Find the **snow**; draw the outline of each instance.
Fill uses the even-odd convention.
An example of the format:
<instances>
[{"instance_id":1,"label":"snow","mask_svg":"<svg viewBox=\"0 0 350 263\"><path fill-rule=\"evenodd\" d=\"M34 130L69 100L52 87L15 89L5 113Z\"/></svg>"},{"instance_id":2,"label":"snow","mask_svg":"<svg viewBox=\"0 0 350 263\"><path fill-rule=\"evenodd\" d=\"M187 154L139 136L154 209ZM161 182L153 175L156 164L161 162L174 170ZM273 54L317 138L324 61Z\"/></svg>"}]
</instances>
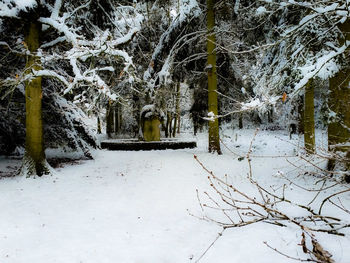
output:
<instances>
[{"instance_id":1,"label":"snow","mask_svg":"<svg viewBox=\"0 0 350 263\"><path fill-rule=\"evenodd\" d=\"M327 79L332 76L339 71L339 66L334 61L335 58L340 55L343 54L350 44L350 41L346 41L344 45L338 48L334 47L336 49L329 52L318 58L315 62L309 61L309 64L299 67L300 72L303 77L299 82L297 82L294 88L295 92L299 92L299 90L307 84L307 82L315 76L317 76L323 79Z\"/></svg>"},{"instance_id":2,"label":"snow","mask_svg":"<svg viewBox=\"0 0 350 263\"><path fill-rule=\"evenodd\" d=\"M50 42L46 43L42 45L41 46L42 50L43 48L47 48L49 47L54 46L59 43L66 41L66 37L59 37L54 40Z\"/></svg>"},{"instance_id":3,"label":"snow","mask_svg":"<svg viewBox=\"0 0 350 263\"><path fill-rule=\"evenodd\" d=\"M79 36L75 33L72 32L70 28L66 25L64 19L60 19L46 18L42 17L38 20L44 24L50 25L51 26L57 30L59 32L63 33L68 41L72 43L73 45L77 45L78 43L78 38Z\"/></svg>"},{"instance_id":4,"label":"snow","mask_svg":"<svg viewBox=\"0 0 350 263\"><path fill-rule=\"evenodd\" d=\"M237 156L244 156L247 152L255 130L226 131L222 135L225 144L230 150L223 147L224 154L220 156L207 153L207 134L200 134L197 138L198 149L130 152L95 151L94 160L58 168L55 175L34 179L16 178L4 178L0 180L0 208L2 212L0 219L0 262L8 263L35 262L39 263L102 262L196 262L215 239L222 230L215 224L199 220L188 213L201 216L201 212L197 199L196 188L202 197L204 191L213 194L208 182L206 173L193 158L193 154L219 177L228 174L235 185L247 193L252 193L251 185L247 181L248 166L246 160L238 161ZM283 228L263 223L259 223L245 227L226 230L202 258L199 262L231 262L288 263L294 261L278 254L264 245L265 240L269 245L287 254L298 257L304 257L300 246L301 234L298 228L292 226ZM283 181L283 176L304 186L317 188L316 178L299 174L296 169L288 164L287 160L305 168L307 164L294 155L302 150L297 146L301 143L296 135L289 141L289 135L283 132L260 131L254 140L252 156L253 173L259 182L274 187L283 183L287 185L286 196L301 202L309 202L314 193L301 194L301 190ZM317 233L316 237L321 244L334 255L334 261L343 263L350 262L349 238ZM0 171L4 171L18 165L19 160L0 158ZM326 144L322 139L324 135L317 133L319 145ZM348 207L350 200L348 195L343 198L343 204ZM216 211L207 211L207 215L218 216ZM329 212L337 217L341 216L338 210ZM326 193L321 192L321 200ZM181 135L188 138L189 134Z\"/></svg>"},{"instance_id":5,"label":"snow","mask_svg":"<svg viewBox=\"0 0 350 263\"><path fill-rule=\"evenodd\" d=\"M146 118L153 117L151 116L156 116L162 118L166 117L165 116L164 112L159 108L157 108L155 104L148 104L150 105L146 105L141 109L140 116L144 116Z\"/></svg>"},{"instance_id":6,"label":"snow","mask_svg":"<svg viewBox=\"0 0 350 263\"><path fill-rule=\"evenodd\" d=\"M334 3L328 6L322 7L318 7L314 8L315 11L319 13L325 13L333 11L335 11L339 5L339 3Z\"/></svg>"},{"instance_id":7,"label":"snow","mask_svg":"<svg viewBox=\"0 0 350 263\"><path fill-rule=\"evenodd\" d=\"M256 99L252 99L250 102L244 103L243 107L243 111L244 110L255 108L262 104L261 100L258 98L254 98Z\"/></svg>"},{"instance_id":8,"label":"snow","mask_svg":"<svg viewBox=\"0 0 350 263\"><path fill-rule=\"evenodd\" d=\"M164 46L168 41L171 33L175 29L181 25L186 21L193 18L197 17L201 14L201 10L197 1L195 0L181 0L179 7L179 13L177 17L173 20L166 31L162 34L158 43L153 52L151 61L156 61ZM161 78L166 81L169 74L170 64L172 61L171 57L174 55L173 52L179 42L184 39L183 35L172 48L165 62L160 73ZM151 88L155 88L149 83L151 82L152 74L154 70L152 65L149 66L143 75L143 79L148 82Z\"/></svg>"},{"instance_id":9,"label":"snow","mask_svg":"<svg viewBox=\"0 0 350 263\"><path fill-rule=\"evenodd\" d=\"M156 108L154 104L148 104L150 105L145 105L142 109L140 113L140 115L142 115L147 112L153 112L157 109Z\"/></svg>"},{"instance_id":10,"label":"snow","mask_svg":"<svg viewBox=\"0 0 350 263\"><path fill-rule=\"evenodd\" d=\"M207 117L204 117L202 118L208 121L213 121L211 122L216 121L214 120L218 117L216 116L215 115L212 111L207 113Z\"/></svg>"},{"instance_id":11,"label":"snow","mask_svg":"<svg viewBox=\"0 0 350 263\"><path fill-rule=\"evenodd\" d=\"M319 16L321 14L315 13L308 15L302 18L298 25L290 28L281 34L282 37L286 37L291 34L297 30L301 30L307 24L315 19L315 17Z\"/></svg>"},{"instance_id":12,"label":"snow","mask_svg":"<svg viewBox=\"0 0 350 263\"><path fill-rule=\"evenodd\" d=\"M265 7L261 6L258 8L257 7L256 13L257 15L261 15L265 14L267 10L266 9Z\"/></svg>"},{"instance_id":13,"label":"snow","mask_svg":"<svg viewBox=\"0 0 350 263\"><path fill-rule=\"evenodd\" d=\"M238 11L240 7L240 0L236 0L235 2L234 9L234 13L237 14L238 14Z\"/></svg>"},{"instance_id":14,"label":"snow","mask_svg":"<svg viewBox=\"0 0 350 263\"><path fill-rule=\"evenodd\" d=\"M27 11L28 9L36 7L37 3L36 4L36 0L2 0L0 3L0 17L16 17L19 12L22 11Z\"/></svg>"}]
</instances>

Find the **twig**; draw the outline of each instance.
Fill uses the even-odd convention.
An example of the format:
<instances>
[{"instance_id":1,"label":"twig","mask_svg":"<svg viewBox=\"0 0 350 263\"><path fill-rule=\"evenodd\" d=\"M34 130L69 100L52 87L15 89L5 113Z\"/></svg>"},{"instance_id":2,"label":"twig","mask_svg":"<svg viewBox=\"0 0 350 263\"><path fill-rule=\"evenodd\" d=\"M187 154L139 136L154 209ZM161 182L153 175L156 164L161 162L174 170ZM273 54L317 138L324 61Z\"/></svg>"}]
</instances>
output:
<instances>
[{"instance_id":1,"label":"twig","mask_svg":"<svg viewBox=\"0 0 350 263\"><path fill-rule=\"evenodd\" d=\"M319 211L318 213L321 214L323 206L324 205L326 201L335 196L343 193L348 192L350 191L350 188L344 190L333 194L324 199L320 206Z\"/></svg>"},{"instance_id":2,"label":"twig","mask_svg":"<svg viewBox=\"0 0 350 263\"><path fill-rule=\"evenodd\" d=\"M223 234L223 232L227 229L223 228L223 229L219 234L218 232L218 236L215 239L209 246L201 255L195 262L196 263L200 261L209 250L215 243Z\"/></svg>"}]
</instances>

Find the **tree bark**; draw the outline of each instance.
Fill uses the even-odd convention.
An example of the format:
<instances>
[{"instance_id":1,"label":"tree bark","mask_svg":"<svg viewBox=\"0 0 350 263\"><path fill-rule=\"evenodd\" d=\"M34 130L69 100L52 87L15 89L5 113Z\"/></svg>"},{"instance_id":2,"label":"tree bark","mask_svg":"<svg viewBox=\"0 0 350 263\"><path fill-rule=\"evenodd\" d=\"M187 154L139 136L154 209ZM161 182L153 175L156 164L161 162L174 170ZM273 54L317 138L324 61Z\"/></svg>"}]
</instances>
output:
<instances>
[{"instance_id":1,"label":"tree bark","mask_svg":"<svg viewBox=\"0 0 350 263\"><path fill-rule=\"evenodd\" d=\"M178 82L176 88L176 95L175 93L176 99L176 103L175 116L174 120L173 137L177 136L176 135L177 130L179 134L179 127L180 111L180 82Z\"/></svg>"},{"instance_id":2,"label":"tree bark","mask_svg":"<svg viewBox=\"0 0 350 263\"><path fill-rule=\"evenodd\" d=\"M332 116L331 120L328 126L328 142L329 150L334 151L349 151L349 146L345 146L350 140L350 91L349 87L350 75L350 62L347 57L347 65L336 74L329 80L329 89L328 106ZM350 40L350 20L348 20L339 26L339 28L346 37L339 39L339 42L342 46L346 40Z\"/></svg>"},{"instance_id":3,"label":"tree bark","mask_svg":"<svg viewBox=\"0 0 350 263\"><path fill-rule=\"evenodd\" d=\"M172 112L168 112L169 124L169 133L168 131L169 137L172 137L172 128L173 114Z\"/></svg>"},{"instance_id":4,"label":"tree bark","mask_svg":"<svg viewBox=\"0 0 350 263\"><path fill-rule=\"evenodd\" d=\"M115 107L114 108L114 133L117 134L119 133L121 128L122 122L122 112L121 114L122 109L122 105L120 103L116 103Z\"/></svg>"},{"instance_id":5,"label":"tree bark","mask_svg":"<svg viewBox=\"0 0 350 263\"><path fill-rule=\"evenodd\" d=\"M243 129L243 114L241 113L240 112L238 116L239 120L238 118L239 124L239 129Z\"/></svg>"},{"instance_id":6,"label":"tree bark","mask_svg":"<svg viewBox=\"0 0 350 263\"><path fill-rule=\"evenodd\" d=\"M305 87L304 104L304 113L303 115L304 119L303 123L304 123L304 145L307 152L307 153L312 154L315 152L315 131L314 110L314 82L311 78Z\"/></svg>"},{"instance_id":7,"label":"tree bark","mask_svg":"<svg viewBox=\"0 0 350 263\"><path fill-rule=\"evenodd\" d=\"M107 106L106 119L106 131L108 138L111 138L113 133L114 133L114 108L113 103L110 99Z\"/></svg>"},{"instance_id":8,"label":"tree bark","mask_svg":"<svg viewBox=\"0 0 350 263\"><path fill-rule=\"evenodd\" d=\"M212 112L216 117L218 114L218 107L217 84L216 58L216 50L215 52L216 44L216 38L214 30L215 24L215 17L214 8L215 0L207 0L207 30L208 34L207 41L207 58L208 80L208 112ZM219 123L217 117L213 121L209 121L209 152L216 152L221 155L220 143L219 130Z\"/></svg>"},{"instance_id":9,"label":"tree bark","mask_svg":"<svg viewBox=\"0 0 350 263\"><path fill-rule=\"evenodd\" d=\"M25 82L26 119L26 128L25 161L29 169L26 176L29 176L35 172L39 177L49 172L46 165L44 146L43 131L42 108L42 77L34 77ZM30 55L27 56L26 69L26 74L30 74L35 70L41 70L41 65L40 58L35 55L40 45L41 24L38 22L32 22L28 25L28 29L26 33L25 39Z\"/></svg>"},{"instance_id":10,"label":"tree bark","mask_svg":"<svg viewBox=\"0 0 350 263\"><path fill-rule=\"evenodd\" d=\"M102 133L101 128L101 123L100 118L101 117L97 116L97 134L101 134Z\"/></svg>"},{"instance_id":11,"label":"tree bark","mask_svg":"<svg viewBox=\"0 0 350 263\"><path fill-rule=\"evenodd\" d=\"M298 134L304 134L304 95L299 95L297 100L297 104L298 124Z\"/></svg>"}]
</instances>

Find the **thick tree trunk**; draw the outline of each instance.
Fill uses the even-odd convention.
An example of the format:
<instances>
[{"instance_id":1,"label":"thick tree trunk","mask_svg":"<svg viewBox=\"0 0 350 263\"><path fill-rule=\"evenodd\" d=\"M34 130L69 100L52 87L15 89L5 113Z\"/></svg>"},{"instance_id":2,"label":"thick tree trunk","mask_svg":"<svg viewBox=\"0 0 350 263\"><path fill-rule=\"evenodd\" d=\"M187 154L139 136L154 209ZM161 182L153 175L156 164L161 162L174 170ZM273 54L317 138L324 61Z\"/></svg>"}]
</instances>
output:
<instances>
[{"instance_id":1,"label":"thick tree trunk","mask_svg":"<svg viewBox=\"0 0 350 263\"><path fill-rule=\"evenodd\" d=\"M348 58L348 65L341 70L329 80L329 89L328 106L332 114L332 118L328 126L328 146L331 151L348 151L350 147L346 147L345 144L348 144L350 140L350 92L349 86L350 76L350 62ZM338 27L343 33L346 37L339 40L340 44L344 44L345 40L350 40L350 20L348 20L343 24Z\"/></svg>"},{"instance_id":2,"label":"thick tree trunk","mask_svg":"<svg viewBox=\"0 0 350 263\"><path fill-rule=\"evenodd\" d=\"M214 8L215 0L207 0L207 29L208 33L207 46L207 53L208 83L208 112L212 112L216 117L218 113L217 81L216 62L216 55L215 46L216 39L214 30L215 24L215 19ZM217 118L213 121L209 121L209 152L216 152L221 155L219 132L219 123Z\"/></svg>"},{"instance_id":3,"label":"thick tree trunk","mask_svg":"<svg viewBox=\"0 0 350 263\"><path fill-rule=\"evenodd\" d=\"M343 167L347 170L350 170L350 149L349 145L350 141L350 92L349 86L350 78L350 61L348 55L345 61L347 65L343 68L329 80L329 87L328 106L331 116L328 126L328 147L330 151L337 152L335 151L347 152L345 156L346 158L342 160L335 159L328 162L328 169L333 170L337 164ZM350 21L349 19L344 23L339 26L339 28L344 36L339 39L340 46L341 45L350 40ZM349 176L345 176L345 180L349 180Z\"/></svg>"},{"instance_id":4,"label":"thick tree trunk","mask_svg":"<svg viewBox=\"0 0 350 263\"><path fill-rule=\"evenodd\" d=\"M307 153L312 154L315 152L315 131L314 110L314 82L311 78L305 87L304 104L304 119L303 124L304 122L304 142Z\"/></svg>"},{"instance_id":5,"label":"thick tree trunk","mask_svg":"<svg viewBox=\"0 0 350 263\"><path fill-rule=\"evenodd\" d=\"M24 166L22 170L26 176L36 175L41 176L49 172L46 164L44 148L43 131L42 108L42 77L35 77L25 83L26 116L26 140L25 149ZM26 74L31 74L33 71L41 69L40 60L36 55L37 50L40 44L39 37L40 39L41 24L37 22L31 22L28 26L28 31L26 32L25 41L31 54L27 56L26 69ZM23 169L27 169L24 172Z\"/></svg>"},{"instance_id":6,"label":"thick tree trunk","mask_svg":"<svg viewBox=\"0 0 350 263\"><path fill-rule=\"evenodd\" d=\"M332 119L328 126L328 140L329 150L339 151L348 150L343 145L348 142L349 142L350 134L349 130L350 126L350 89L348 88L350 79L350 68L339 71L335 76L330 79L329 83L329 87L330 91L328 101L328 105L332 115Z\"/></svg>"}]
</instances>

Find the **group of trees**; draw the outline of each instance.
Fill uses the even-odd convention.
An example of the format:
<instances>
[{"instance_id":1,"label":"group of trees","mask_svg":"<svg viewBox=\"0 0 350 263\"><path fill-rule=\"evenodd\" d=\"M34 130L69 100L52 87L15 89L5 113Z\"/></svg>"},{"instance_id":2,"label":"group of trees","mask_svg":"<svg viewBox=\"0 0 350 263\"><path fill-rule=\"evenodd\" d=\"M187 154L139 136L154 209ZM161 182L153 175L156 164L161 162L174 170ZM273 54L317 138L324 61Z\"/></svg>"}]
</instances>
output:
<instances>
[{"instance_id":1,"label":"group of trees","mask_svg":"<svg viewBox=\"0 0 350 263\"><path fill-rule=\"evenodd\" d=\"M0 128L3 134L10 134L7 127L24 127L24 123L11 115L14 98L25 96L25 109L17 107L17 111L25 112L25 145L26 151L22 173L43 175L49 170L45 158L44 136L48 126L43 117L42 110L48 97L63 111L72 113L59 115L57 121L69 126L70 132L71 148L93 144L93 138L86 129L82 129L82 122L73 124L82 112L97 117L99 124L106 119L108 134L121 129L122 118L126 132L138 136L140 110L145 104L152 104L164 111L167 118L166 134L174 136L179 126L181 83L185 83L192 89L194 100L191 111L195 129L203 118L209 119L209 151L220 153L219 122L228 121L234 115L242 120L242 112L249 111L261 122L266 114L270 122L279 117L272 113L284 107L283 115L292 123L297 122L304 134L306 152L313 153L315 149L315 139L314 92L326 94L322 103L327 105L324 115L328 129L329 150L348 152L350 118L348 81L349 9L348 0L302 1L200 0L146 1L86 0L70 1L54 0L36 1L1 0L0 5L0 75L1 109L10 121L1 121L10 124ZM123 111L130 112L124 117L120 117ZM82 141L78 139L83 133L86 139Z\"/></svg>"},{"instance_id":2,"label":"group of trees","mask_svg":"<svg viewBox=\"0 0 350 263\"><path fill-rule=\"evenodd\" d=\"M279 14L279 20L275 20L275 29L268 32L270 36L263 46L267 47L262 63L266 62L257 76L263 80L262 85L271 84L269 93L276 94L276 90L287 93L292 100L301 94L304 98L301 114L306 152L315 153L315 116L314 104L315 90L326 89L326 95L322 103L326 104L325 119L325 124L328 128L328 149L332 152L348 152L349 132L349 81L348 77L349 63L348 57L349 33L349 8L348 1L276 1L259 6L264 17L268 16L272 18ZM330 160L330 166L334 166L339 155ZM342 160L348 170L349 165L347 157ZM266 95L266 89L262 89L261 95Z\"/></svg>"},{"instance_id":3,"label":"group of trees","mask_svg":"<svg viewBox=\"0 0 350 263\"><path fill-rule=\"evenodd\" d=\"M3 98L10 94L15 93L18 88L24 87L25 93L25 152L23 166L21 172L26 175L41 175L49 172L49 168L45 159L42 110L43 89L44 78L58 88L53 91L61 95L54 100L59 104L67 102L58 100L65 95L68 100L81 97L82 102L88 95L96 108L101 101L116 100L118 96L117 92L111 90L107 80L122 72L125 78L133 78L131 70L134 66L130 56L119 47L130 41L140 28L141 18L131 6L119 6L122 17L114 16L109 16L118 6L109 1L2 1L0 13L2 20L1 36L4 41L0 42L2 49L2 79L1 83ZM73 131L70 131L72 137L82 136L79 131L80 127L74 127ZM71 122L78 116L64 116L62 122ZM15 65L8 67L7 62L16 61ZM72 138L73 142L78 138Z\"/></svg>"}]
</instances>

